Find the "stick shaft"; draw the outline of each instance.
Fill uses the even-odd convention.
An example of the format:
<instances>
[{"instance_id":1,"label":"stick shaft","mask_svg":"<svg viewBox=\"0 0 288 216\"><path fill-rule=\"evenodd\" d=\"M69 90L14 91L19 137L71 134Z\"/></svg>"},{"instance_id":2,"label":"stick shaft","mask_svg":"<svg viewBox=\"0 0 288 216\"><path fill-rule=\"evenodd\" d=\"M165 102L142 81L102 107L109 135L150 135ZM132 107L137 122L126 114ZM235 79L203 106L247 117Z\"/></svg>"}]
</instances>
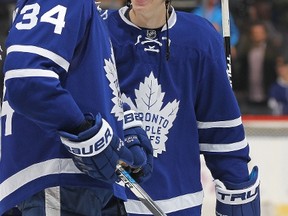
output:
<instances>
[{"instance_id":1,"label":"stick shaft","mask_svg":"<svg viewBox=\"0 0 288 216\"><path fill-rule=\"evenodd\" d=\"M130 175L121 165L117 165L116 170L116 172L121 180L125 183L126 187L128 187L141 202L156 216L166 216L166 215L160 208L152 199L144 190Z\"/></svg>"},{"instance_id":2,"label":"stick shaft","mask_svg":"<svg viewBox=\"0 0 288 216\"><path fill-rule=\"evenodd\" d=\"M231 87L232 87L232 60L231 53L230 34L230 26L229 7L229 0L221 0L222 18L222 25L224 41L225 51L227 68L226 70Z\"/></svg>"}]
</instances>

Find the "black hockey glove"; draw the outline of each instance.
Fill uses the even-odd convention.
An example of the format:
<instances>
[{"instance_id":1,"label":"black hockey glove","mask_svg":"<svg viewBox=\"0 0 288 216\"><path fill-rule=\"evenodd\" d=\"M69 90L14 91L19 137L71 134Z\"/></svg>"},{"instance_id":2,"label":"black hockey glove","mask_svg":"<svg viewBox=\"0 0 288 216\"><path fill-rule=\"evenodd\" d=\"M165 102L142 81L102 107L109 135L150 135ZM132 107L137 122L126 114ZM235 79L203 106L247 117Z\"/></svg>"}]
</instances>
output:
<instances>
[{"instance_id":1,"label":"black hockey glove","mask_svg":"<svg viewBox=\"0 0 288 216\"><path fill-rule=\"evenodd\" d=\"M142 182L146 180L151 176L153 168L153 148L150 140L147 135L146 131L142 127L142 121L139 116L136 112L130 109L129 105L124 103L123 107L124 111L123 127L124 131L124 141L125 145L132 153L134 158L134 162L133 166L125 170L130 171L131 176L138 182Z\"/></svg>"},{"instance_id":2,"label":"black hockey glove","mask_svg":"<svg viewBox=\"0 0 288 216\"><path fill-rule=\"evenodd\" d=\"M117 163L118 164L120 160L124 162L128 165L133 165L133 156L130 150L124 145L123 141L114 134L112 129L108 123L98 114L95 119L95 124L90 128L76 135L62 131L59 132L61 140L67 149L72 155L73 160L78 169L92 177L96 179L111 183L115 182L117 176L115 172Z\"/></svg>"}]
</instances>

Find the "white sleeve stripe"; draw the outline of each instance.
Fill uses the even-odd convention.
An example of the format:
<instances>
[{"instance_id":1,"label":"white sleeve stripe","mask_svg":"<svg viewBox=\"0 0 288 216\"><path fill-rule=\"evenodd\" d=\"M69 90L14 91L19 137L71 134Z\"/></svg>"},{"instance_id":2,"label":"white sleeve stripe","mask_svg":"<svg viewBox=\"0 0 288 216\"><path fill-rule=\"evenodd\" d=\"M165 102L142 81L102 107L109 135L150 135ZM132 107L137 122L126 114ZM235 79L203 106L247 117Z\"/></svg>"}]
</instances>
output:
<instances>
[{"instance_id":1,"label":"white sleeve stripe","mask_svg":"<svg viewBox=\"0 0 288 216\"><path fill-rule=\"evenodd\" d=\"M217 128L222 128L235 127L241 125L242 123L241 117L239 117L239 118L231 120L223 121L207 122L203 122L197 121L198 129L202 129Z\"/></svg>"},{"instance_id":2,"label":"white sleeve stripe","mask_svg":"<svg viewBox=\"0 0 288 216\"><path fill-rule=\"evenodd\" d=\"M229 152L239 150L245 148L248 144L246 138L245 139L239 142L224 144L216 144L200 143L200 151L215 152Z\"/></svg>"},{"instance_id":3,"label":"white sleeve stripe","mask_svg":"<svg viewBox=\"0 0 288 216\"><path fill-rule=\"evenodd\" d=\"M49 70L35 69L17 69L13 70L10 70L5 73L5 74L4 82L9 79L16 78L35 77L46 77L59 79L59 78L58 74L53 71Z\"/></svg>"},{"instance_id":4,"label":"white sleeve stripe","mask_svg":"<svg viewBox=\"0 0 288 216\"><path fill-rule=\"evenodd\" d=\"M57 64L61 67L67 72L70 64L69 63L69 62L62 57L55 53L46 49L35 46L27 45L13 45L7 48L7 55L12 52L24 52L36 54L42 56L51 60Z\"/></svg>"},{"instance_id":5,"label":"white sleeve stripe","mask_svg":"<svg viewBox=\"0 0 288 216\"><path fill-rule=\"evenodd\" d=\"M183 210L188 208L192 208L201 205L203 201L204 194L203 190L197 192L188 194L182 195L168 199L160 200L156 200L155 202L165 213L169 213L178 211ZM147 208L141 201L128 199L128 201L124 203L127 213L134 214L145 214L151 215L151 213Z\"/></svg>"},{"instance_id":6,"label":"white sleeve stripe","mask_svg":"<svg viewBox=\"0 0 288 216\"><path fill-rule=\"evenodd\" d=\"M24 169L13 175L0 184L0 202L9 195L28 183L32 181L36 180L44 176L56 174L83 174L75 165L72 159L63 159L55 158L57 159L53 159L32 165Z\"/></svg>"}]
</instances>

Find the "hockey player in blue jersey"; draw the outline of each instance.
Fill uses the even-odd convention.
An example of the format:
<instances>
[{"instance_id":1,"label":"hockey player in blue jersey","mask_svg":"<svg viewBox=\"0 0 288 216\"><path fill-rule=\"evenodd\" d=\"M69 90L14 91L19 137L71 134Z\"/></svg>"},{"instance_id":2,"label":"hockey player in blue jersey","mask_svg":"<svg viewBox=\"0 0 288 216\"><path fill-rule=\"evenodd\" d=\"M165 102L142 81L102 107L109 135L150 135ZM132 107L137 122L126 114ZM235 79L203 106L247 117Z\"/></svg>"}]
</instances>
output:
<instances>
[{"instance_id":1,"label":"hockey player in blue jersey","mask_svg":"<svg viewBox=\"0 0 288 216\"><path fill-rule=\"evenodd\" d=\"M5 77L4 95L1 114L0 179L0 215L9 209L17 205L23 216L63 216L79 215L100 216L102 208L113 194L113 184L117 178L115 172L116 166L120 160L137 169L141 173L140 167L145 166L152 153L152 146L145 132L140 126L141 121L129 122L123 131L123 115L132 115L131 111L123 112L122 102L120 97L118 80L115 65L115 61L107 28L99 14L93 0L21 0L17 3L13 22L6 42L7 54L4 67Z\"/></svg>"},{"instance_id":2,"label":"hockey player in blue jersey","mask_svg":"<svg viewBox=\"0 0 288 216\"><path fill-rule=\"evenodd\" d=\"M143 122L154 149L154 170L151 178L141 184L146 191L169 216L200 216L203 197L203 191L200 179L200 154L204 155L206 163L214 178L217 201L216 210L216 215L241 216L260 216L260 202L258 168L254 167L249 175L248 162L250 161L248 144L245 135L238 106L227 77L223 39L211 24L207 20L189 13L174 10L169 0L132 0L130 6L126 6L110 14L107 21L114 51L120 86L123 101L129 104L131 108L137 110ZM124 204L129 215L151 215L150 211L128 191L128 201Z\"/></svg>"}]
</instances>

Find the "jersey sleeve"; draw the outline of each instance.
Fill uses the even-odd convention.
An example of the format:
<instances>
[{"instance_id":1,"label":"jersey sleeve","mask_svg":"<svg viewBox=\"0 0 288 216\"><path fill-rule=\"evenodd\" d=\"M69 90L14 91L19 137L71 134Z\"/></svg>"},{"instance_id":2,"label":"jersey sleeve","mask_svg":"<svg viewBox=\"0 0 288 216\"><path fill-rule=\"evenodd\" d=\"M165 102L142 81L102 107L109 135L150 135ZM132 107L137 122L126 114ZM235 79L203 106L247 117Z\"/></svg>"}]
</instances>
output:
<instances>
[{"instance_id":1,"label":"jersey sleeve","mask_svg":"<svg viewBox=\"0 0 288 216\"><path fill-rule=\"evenodd\" d=\"M226 71L226 65L223 46L223 40L221 36L212 33L208 43L210 47L205 56L201 58L202 71L202 75L197 94L196 110L200 150L204 155L207 166L210 170L214 178L237 183L247 181L249 174L247 164L250 160L249 155L249 147L245 135L239 108L235 97L230 85Z\"/></svg>"},{"instance_id":2,"label":"jersey sleeve","mask_svg":"<svg viewBox=\"0 0 288 216\"><path fill-rule=\"evenodd\" d=\"M69 69L73 63L73 56L78 52L77 45L82 39L88 24L92 11L91 9L93 2L81 0L77 1L60 1L50 0L52 1L40 0L36 2L28 0L29 1L19 1L16 10L16 15L8 37L6 45L7 49L7 55L4 67L5 75L5 96L4 100L8 100L10 105L14 111L24 116L43 127L48 127L54 129L58 129L69 130L79 125L84 120L84 116L72 97L65 88L65 80L69 73Z\"/></svg>"}]
</instances>

